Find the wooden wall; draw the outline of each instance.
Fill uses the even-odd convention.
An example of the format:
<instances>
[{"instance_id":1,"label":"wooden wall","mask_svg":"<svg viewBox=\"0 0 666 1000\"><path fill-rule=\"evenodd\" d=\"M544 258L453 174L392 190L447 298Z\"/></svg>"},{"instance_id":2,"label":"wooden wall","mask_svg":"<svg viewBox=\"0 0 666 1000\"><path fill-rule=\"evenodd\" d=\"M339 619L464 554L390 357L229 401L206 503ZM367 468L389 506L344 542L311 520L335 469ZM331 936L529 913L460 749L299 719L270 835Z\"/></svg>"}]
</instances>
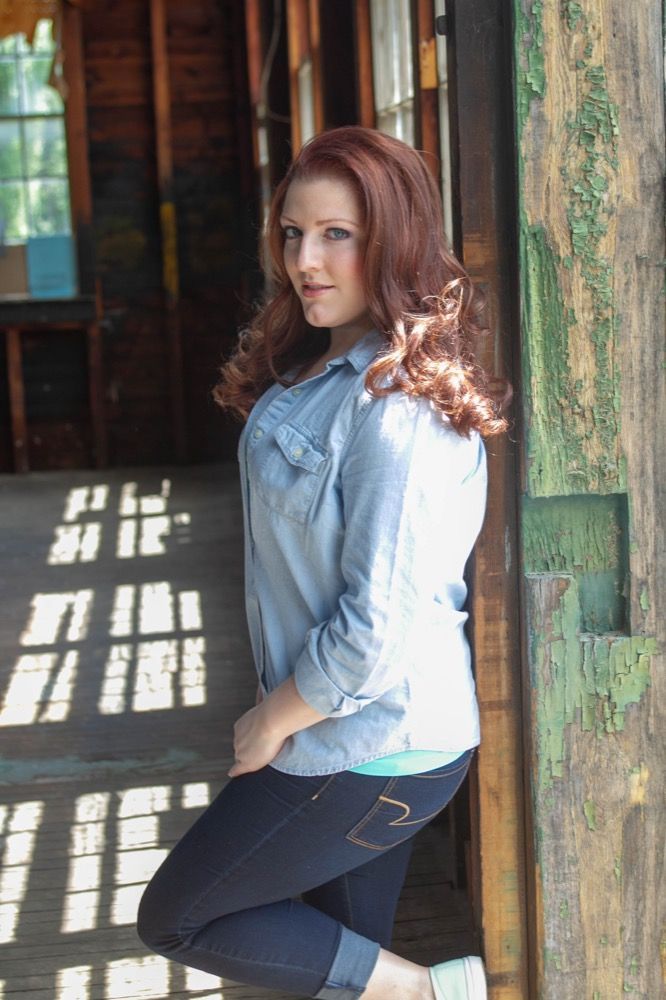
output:
<instances>
[{"instance_id":1,"label":"wooden wall","mask_svg":"<svg viewBox=\"0 0 666 1000\"><path fill-rule=\"evenodd\" d=\"M140 0L118 0L112 3L90 5L83 17L96 254L103 295L108 432L111 464L163 461L173 457L158 200L150 32L150 5ZM246 274L254 269L252 198L242 189L243 137L239 129L244 91L237 80L242 58L242 34L237 23L237 4L204 0L183 4L171 0L166 6L167 38L180 292L180 315L188 458L195 460L232 455L236 431L219 416L208 397L219 359L236 334Z\"/></svg>"},{"instance_id":2,"label":"wooden wall","mask_svg":"<svg viewBox=\"0 0 666 1000\"><path fill-rule=\"evenodd\" d=\"M664 137L662 3L656 0L630 5L614 0L570 2L515 0L516 107L519 130L520 272L524 430L522 545L527 644L525 691L531 750L532 879L537 980L530 995L547 1000L612 1000L627 995L652 1000L664 995L664 940L666 889L664 885L664 623L666 619L663 434L666 423L664 348Z\"/></svg>"},{"instance_id":3,"label":"wooden wall","mask_svg":"<svg viewBox=\"0 0 666 1000\"><path fill-rule=\"evenodd\" d=\"M150 2L143 0L80 4L94 238L95 275L99 282L103 320L104 403L110 465L165 462L175 459L173 406L174 388L170 382L167 301L163 285L164 242L160 219ZM170 195L175 206L179 295L176 320L180 326L182 369L176 379L184 398L185 458L192 461L233 457L238 430L211 402L210 392L222 354L229 349L256 288L256 211L252 172L245 72L243 6L228 0L164 0L173 175ZM93 457L87 389L85 338L80 334L46 330L22 335L30 468L63 468L91 466ZM0 433L0 468L10 472L13 466L5 427ZM9 405L0 392L0 424L5 424Z\"/></svg>"}]
</instances>

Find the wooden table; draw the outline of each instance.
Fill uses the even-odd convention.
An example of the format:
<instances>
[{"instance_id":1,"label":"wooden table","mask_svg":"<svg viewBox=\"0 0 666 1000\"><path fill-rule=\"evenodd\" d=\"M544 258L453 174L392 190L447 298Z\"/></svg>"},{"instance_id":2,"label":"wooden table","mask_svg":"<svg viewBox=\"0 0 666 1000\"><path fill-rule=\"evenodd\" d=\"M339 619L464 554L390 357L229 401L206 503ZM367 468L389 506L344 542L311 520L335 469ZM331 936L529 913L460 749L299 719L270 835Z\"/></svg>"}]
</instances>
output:
<instances>
[{"instance_id":1,"label":"wooden table","mask_svg":"<svg viewBox=\"0 0 666 1000\"><path fill-rule=\"evenodd\" d=\"M107 449L104 418L101 337L99 310L95 296L81 296L74 299L46 300L22 299L5 299L0 302L0 329L5 332L12 443L15 472L29 472L28 428L26 414L22 359L21 335L26 332L41 331L80 330L86 334L88 351L88 385L95 465L99 468L107 466Z\"/></svg>"}]
</instances>

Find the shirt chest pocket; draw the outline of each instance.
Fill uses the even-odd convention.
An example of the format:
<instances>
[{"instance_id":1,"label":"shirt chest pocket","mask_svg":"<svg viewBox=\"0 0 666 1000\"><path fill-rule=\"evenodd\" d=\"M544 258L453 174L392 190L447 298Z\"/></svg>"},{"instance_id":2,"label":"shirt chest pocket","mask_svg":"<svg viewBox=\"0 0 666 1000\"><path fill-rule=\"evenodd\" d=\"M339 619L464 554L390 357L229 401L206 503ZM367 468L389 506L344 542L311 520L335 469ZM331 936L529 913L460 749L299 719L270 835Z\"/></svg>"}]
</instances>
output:
<instances>
[{"instance_id":1,"label":"shirt chest pocket","mask_svg":"<svg viewBox=\"0 0 666 1000\"><path fill-rule=\"evenodd\" d=\"M259 466L257 474L257 492L266 505L284 516L301 523L305 522L320 488L323 473L328 455L327 451L308 431L296 425L283 424L278 427L271 442L267 442L267 453Z\"/></svg>"}]
</instances>

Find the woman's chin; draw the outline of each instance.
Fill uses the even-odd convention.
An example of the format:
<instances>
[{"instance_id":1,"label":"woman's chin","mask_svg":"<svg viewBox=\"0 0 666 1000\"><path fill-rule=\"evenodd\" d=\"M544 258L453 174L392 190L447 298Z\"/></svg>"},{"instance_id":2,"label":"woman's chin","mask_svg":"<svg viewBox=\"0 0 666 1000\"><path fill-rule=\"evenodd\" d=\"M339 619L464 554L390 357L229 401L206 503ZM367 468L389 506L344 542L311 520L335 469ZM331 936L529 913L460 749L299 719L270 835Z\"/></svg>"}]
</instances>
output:
<instances>
[{"instance_id":1,"label":"woman's chin","mask_svg":"<svg viewBox=\"0 0 666 1000\"><path fill-rule=\"evenodd\" d=\"M330 327L330 320L326 313L326 311L317 305L304 305L304 316L306 320L311 326L321 328Z\"/></svg>"}]
</instances>

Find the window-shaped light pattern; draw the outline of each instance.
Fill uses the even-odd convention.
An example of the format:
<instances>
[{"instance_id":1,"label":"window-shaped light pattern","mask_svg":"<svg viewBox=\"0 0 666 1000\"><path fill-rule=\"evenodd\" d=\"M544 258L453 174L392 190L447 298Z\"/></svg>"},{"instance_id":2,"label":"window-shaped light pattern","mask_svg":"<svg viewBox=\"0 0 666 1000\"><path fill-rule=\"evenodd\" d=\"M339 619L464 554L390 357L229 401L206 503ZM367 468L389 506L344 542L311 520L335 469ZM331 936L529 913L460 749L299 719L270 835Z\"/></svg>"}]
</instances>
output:
<instances>
[{"instance_id":1,"label":"window-shaped light pattern","mask_svg":"<svg viewBox=\"0 0 666 1000\"><path fill-rule=\"evenodd\" d=\"M133 948L121 956L105 954L105 944L94 945L94 933L134 924L139 899L147 882L166 855L171 834L163 829L163 822L179 812L201 810L211 800L208 782L188 782L181 784L152 785L88 792L77 796L72 803L62 798L59 809L50 819L46 801L33 800L0 806L0 834L4 846L0 855L0 946L20 948L23 932L28 933L37 913L29 901L29 886L42 862L35 860L40 837L48 839L58 832L67 807L71 808L63 895L54 888L49 891L48 912L60 910L60 941L74 940L81 959L77 963L62 961L34 965L34 988L57 1000L122 1000L141 998L156 1000L173 995L208 1000L225 1000L220 978L194 970L185 970L163 959ZM0 1000L4 997L7 982L14 996L15 983L0 979Z\"/></svg>"},{"instance_id":2,"label":"window-shaped light pattern","mask_svg":"<svg viewBox=\"0 0 666 1000\"><path fill-rule=\"evenodd\" d=\"M202 706L206 701L206 650L201 595L196 589L177 589L170 581L157 579L142 583L120 583L102 596L92 588L35 594L19 642L23 650L14 663L0 708L0 727L62 722L69 718L92 614L101 615L107 623L108 645L104 658L104 668L96 701L100 714L109 715ZM66 497L61 523L55 527L47 559L49 567L96 563L105 544L122 564L165 554L168 546L188 541L191 519L188 512L170 510L171 480L162 480L159 492L141 494L137 482L122 483L114 511L108 484L73 487Z\"/></svg>"},{"instance_id":3,"label":"window-shaped light pattern","mask_svg":"<svg viewBox=\"0 0 666 1000\"><path fill-rule=\"evenodd\" d=\"M24 608L15 623L16 658L9 661L0 703L0 727L4 727L6 749L0 807L0 999L28 989L58 1000L122 1000L176 996L201 1000L225 1000L221 980L146 953L132 931L142 891L178 837L209 802L212 793L207 780L155 781L151 762L138 762L147 779L124 785L122 774L135 771L140 754L125 749L144 712L194 711L206 703L206 645L202 592L185 582L180 564L159 560L190 541L191 515L172 507L171 480L163 479L154 493L141 489L137 481L76 485L69 490L52 534L46 536L38 592L26 594ZM103 742L88 744L84 737L102 727ZM164 748L158 766L170 759L170 747ZM34 950L35 960L23 958Z\"/></svg>"}]
</instances>

